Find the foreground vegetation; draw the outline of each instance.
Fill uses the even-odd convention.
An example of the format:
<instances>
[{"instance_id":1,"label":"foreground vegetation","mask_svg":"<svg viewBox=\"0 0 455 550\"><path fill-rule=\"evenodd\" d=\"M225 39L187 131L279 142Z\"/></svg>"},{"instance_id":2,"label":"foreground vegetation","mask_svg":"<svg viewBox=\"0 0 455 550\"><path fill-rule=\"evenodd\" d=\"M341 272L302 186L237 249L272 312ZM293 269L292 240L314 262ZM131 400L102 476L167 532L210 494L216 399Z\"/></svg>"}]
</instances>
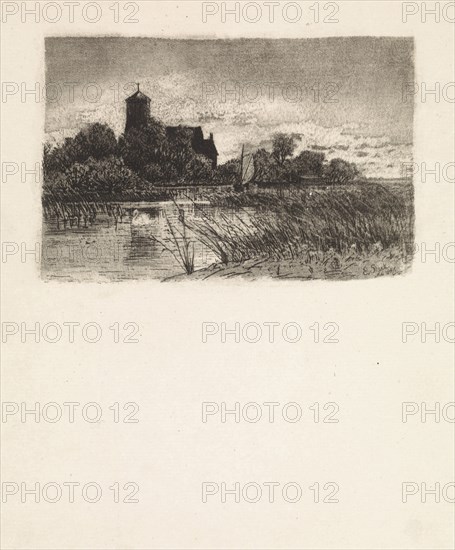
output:
<instances>
[{"instance_id":1,"label":"foreground vegetation","mask_svg":"<svg viewBox=\"0 0 455 550\"><path fill-rule=\"evenodd\" d=\"M184 221L186 228L190 229L194 236L212 250L219 260L219 264L193 274L194 278L245 276L249 277L348 278L400 274L408 268L411 260L410 245L414 239L413 193L411 185L403 183L395 188L375 183L365 183L355 185L321 188L290 188L285 195L281 191L220 195L211 198L212 204L248 211L254 207L256 213L248 214L249 220L237 216L233 219L221 211L216 215L202 214L202 218Z\"/></svg>"}]
</instances>

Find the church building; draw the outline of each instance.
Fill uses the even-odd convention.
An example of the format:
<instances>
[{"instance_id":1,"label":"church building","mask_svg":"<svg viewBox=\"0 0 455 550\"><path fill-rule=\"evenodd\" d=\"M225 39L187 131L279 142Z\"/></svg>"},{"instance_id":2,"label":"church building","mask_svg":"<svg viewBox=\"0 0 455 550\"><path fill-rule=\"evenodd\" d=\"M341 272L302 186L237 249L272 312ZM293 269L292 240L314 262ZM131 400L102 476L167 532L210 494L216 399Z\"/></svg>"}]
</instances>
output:
<instances>
[{"instance_id":1,"label":"church building","mask_svg":"<svg viewBox=\"0 0 455 550\"><path fill-rule=\"evenodd\" d=\"M126 99L126 121L125 132L133 128L139 128L147 125L151 118L150 109L151 99L140 91L138 83L138 90ZM207 140L204 137L203 132L200 126L195 127L183 126L172 127L168 126L165 131L170 139L179 128L186 131L191 141L192 147L196 154L203 155L212 162L212 168L217 168L217 161L218 153L214 141L212 132Z\"/></svg>"}]
</instances>

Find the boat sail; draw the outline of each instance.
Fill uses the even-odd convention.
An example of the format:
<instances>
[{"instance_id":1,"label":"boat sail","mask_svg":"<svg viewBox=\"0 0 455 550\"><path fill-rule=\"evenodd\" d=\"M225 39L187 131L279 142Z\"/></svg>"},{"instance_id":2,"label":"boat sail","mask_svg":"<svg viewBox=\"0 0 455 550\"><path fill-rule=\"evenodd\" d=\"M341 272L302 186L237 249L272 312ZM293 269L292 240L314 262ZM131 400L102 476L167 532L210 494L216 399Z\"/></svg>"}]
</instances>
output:
<instances>
[{"instance_id":1,"label":"boat sail","mask_svg":"<svg viewBox=\"0 0 455 550\"><path fill-rule=\"evenodd\" d=\"M254 153L251 151L245 153L245 147L246 146L242 145L239 179L238 187L241 189L246 189L253 178L254 174Z\"/></svg>"}]
</instances>

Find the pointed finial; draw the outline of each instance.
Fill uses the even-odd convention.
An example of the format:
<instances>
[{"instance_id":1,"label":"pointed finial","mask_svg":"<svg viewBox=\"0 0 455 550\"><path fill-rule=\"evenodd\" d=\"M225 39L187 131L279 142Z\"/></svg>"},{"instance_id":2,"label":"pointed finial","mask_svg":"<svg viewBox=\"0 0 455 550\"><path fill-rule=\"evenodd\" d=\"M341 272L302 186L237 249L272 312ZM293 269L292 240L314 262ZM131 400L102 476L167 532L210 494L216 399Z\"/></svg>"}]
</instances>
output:
<instances>
[{"instance_id":1,"label":"pointed finial","mask_svg":"<svg viewBox=\"0 0 455 550\"><path fill-rule=\"evenodd\" d=\"M138 82L137 85L137 91L139 92L140 91L139 88L140 84Z\"/></svg>"}]
</instances>

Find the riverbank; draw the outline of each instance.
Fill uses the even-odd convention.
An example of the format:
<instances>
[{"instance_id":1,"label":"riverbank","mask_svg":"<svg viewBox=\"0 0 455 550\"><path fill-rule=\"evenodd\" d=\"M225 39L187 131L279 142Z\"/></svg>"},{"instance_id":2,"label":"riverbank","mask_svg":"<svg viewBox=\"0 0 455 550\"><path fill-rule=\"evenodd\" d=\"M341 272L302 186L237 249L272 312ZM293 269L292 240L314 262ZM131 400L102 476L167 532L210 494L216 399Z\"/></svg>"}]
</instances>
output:
<instances>
[{"instance_id":1,"label":"riverbank","mask_svg":"<svg viewBox=\"0 0 455 550\"><path fill-rule=\"evenodd\" d=\"M183 282L187 281L243 279L248 281L264 279L295 280L340 280L367 279L385 276L392 276L404 274L411 269L411 257L407 252L396 249L385 251L377 251L368 255L353 252L344 256L337 254L321 254L311 259L279 260L263 259L254 259L241 262L224 264L216 263L206 268L198 270L189 275L181 274L167 278L164 282Z\"/></svg>"},{"instance_id":2,"label":"riverbank","mask_svg":"<svg viewBox=\"0 0 455 550\"><path fill-rule=\"evenodd\" d=\"M404 184L395 187L368 182L360 184L327 188L276 190L270 193L246 193L212 197L212 206L233 208L243 213L253 212L247 220L226 216L222 212L216 216L202 216L184 223L195 237L213 252L220 263L193 274L191 273L172 280L244 277L248 279L267 278L292 279L357 279L400 274L407 270L412 259L408 249L414 238L414 215L412 186Z\"/></svg>"},{"instance_id":3,"label":"riverbank","mask_svg":"<svg viewBox=\"0 0 455 550\"><path fill-rule=\"evenodd\" d=\"M77 266L60 259L48 267L56 273L81 268L106 276L124 279L155 278L174 281L235 279L239 277L249 280L263 279L300 280L360 279L403 274L409 267L413 258L409 252L414 241L414 207L412 183L406 181L386 182L364 181L349 185L301 187L283 186L266 189L250 189L240 193L212 193L198 200L186 198L152 202L133 201L111 202L80 202L72 203L48 202L43 210L46 240L54 246L79 245L81 240L97 252L97 264L86 265L89 259L83 257ZM116 242L118 252L114 258L100 259L98 255Z\"/></svg>"}]
</instances>

